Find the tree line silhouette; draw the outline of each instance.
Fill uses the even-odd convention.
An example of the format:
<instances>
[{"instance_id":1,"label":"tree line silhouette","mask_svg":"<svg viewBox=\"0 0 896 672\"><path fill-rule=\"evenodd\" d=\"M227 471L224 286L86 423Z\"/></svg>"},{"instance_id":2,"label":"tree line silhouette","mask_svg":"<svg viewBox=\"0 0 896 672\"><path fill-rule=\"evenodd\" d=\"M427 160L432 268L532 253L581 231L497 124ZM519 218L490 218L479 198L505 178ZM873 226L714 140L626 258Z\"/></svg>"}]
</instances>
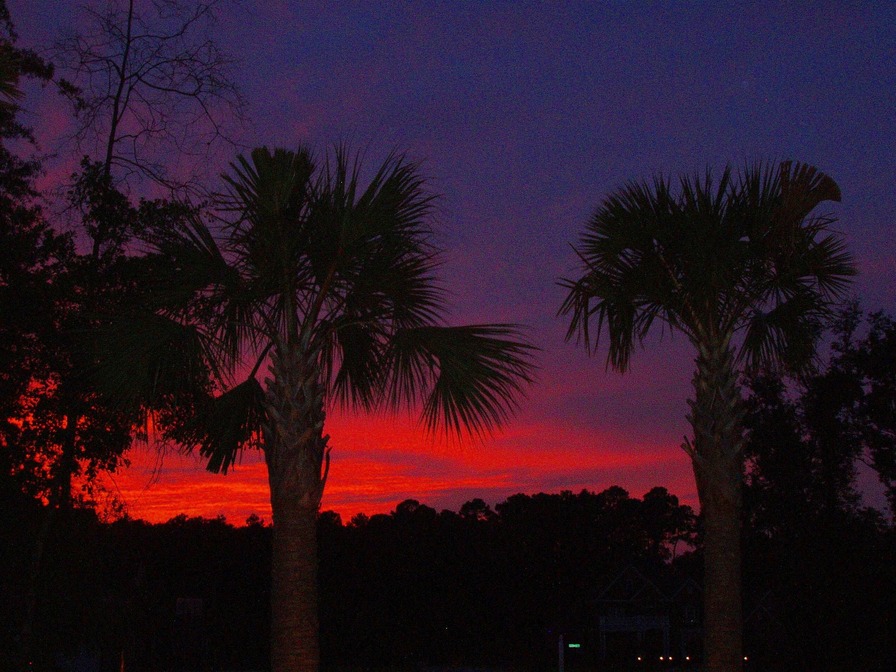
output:
<instances>
[{"instance_id":1,"label":"tree line silhouette","mask_svg":"<svg viewBox=\"0 0 896 672\"><path fill-rule=\"evenodd\" d=\"M390 514L357 515L347 522L327 510L319 515L322 670L408 669L471 666L536 670L556 665L557 635L567 633L587 642L582 660L596 661L596 610L599 593L626 568L633 567L669 594L688 579L700 582L702 569L701 527L693 511L659 486L637 499L616 486L600 492L515 495L492 507L475 498L455 511L438 511L415 500L402 501ZM267 669L268 662L270 527L254 516L237 528L220 519L176 517L160 525L126 518L103 524L89 508L67 512L48 542L35 622L34 669L76 669L87 660L103 669L117 669L123 653L131 670ZM890 670L894 629L890 615L896 588L893 527L869 509L840 506L834 512L812 508L810 517L774 529L749 524L745 531L745 646L755 670ZM14 652L35 530L41 525L43 510L32 500L7 488L3 505L3 651ZM766 496L748 491L747 501L768 506Z\"/></svg>"}]
</instances>

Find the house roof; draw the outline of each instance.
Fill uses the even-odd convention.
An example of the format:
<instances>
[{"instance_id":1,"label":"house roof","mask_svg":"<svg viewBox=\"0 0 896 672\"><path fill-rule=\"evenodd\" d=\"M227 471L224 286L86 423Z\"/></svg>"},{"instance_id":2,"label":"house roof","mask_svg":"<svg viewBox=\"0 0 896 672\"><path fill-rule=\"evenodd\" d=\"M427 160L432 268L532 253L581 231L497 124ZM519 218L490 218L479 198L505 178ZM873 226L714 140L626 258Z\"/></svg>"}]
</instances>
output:
<instances>
[{"instance_id":1,"label":"house roof","mask_svg":"<svg viewBox=\"0 0 896 672\"><path fill-rule=\"evenodd\" d=\"M597 598L597 602L666 602L670 601L666 595L636 567L629 565L620 572L599 594Z\"/></svg>"}]
</instances>

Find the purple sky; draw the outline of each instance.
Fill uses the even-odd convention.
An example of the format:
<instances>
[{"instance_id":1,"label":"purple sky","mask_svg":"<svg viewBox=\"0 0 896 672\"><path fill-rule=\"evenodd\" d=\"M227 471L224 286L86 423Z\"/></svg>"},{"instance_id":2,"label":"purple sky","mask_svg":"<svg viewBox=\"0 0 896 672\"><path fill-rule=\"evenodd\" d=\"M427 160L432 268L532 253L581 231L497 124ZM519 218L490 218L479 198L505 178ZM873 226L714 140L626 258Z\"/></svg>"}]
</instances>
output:
<instances>
[{"instance_id":1,"label":"purple sky","mask_svg":"<svg viewBox=\"0 0 896 672\"><path fill-rule=\"evenodd\" d=\"M793 159L817 165L840 183L844 203L832 207L861 271L854 290L867 308L896 312L894 220L896 216L896 3L564 2L278 2L231 4L223 15L217 39L242 61L238 72L254 126L241 137L243 144L293 147L302 142L322 150L341 140L364 152L372 165L395 147L422 161L433 190L441 194L437 241L446 251L442 276L454 295L453 321L510 321L525 324L541 349L539 382L508 431L482 443L440 448L427 439L404 437L407 420L394 420L395 434L337 418L331 494L323 506L377 510L411 495L433 505L454 507L476 495L493 502L515 492L623 486L639 497L653 485L665 485L689 503L697 503L689 464L681 448L692 358L682 337L657 339L635 357L631 374L604 373L602 350L594 359L564 340L565 324L555 316L563 295L556 278L576 272L570 244L605 194L627 180L763 160ZM75 4L46 0L8 0L23 46L45 40L61 22L70 22ZM32 107L46 148L64 121L57 101ZM358 474L385 473L378 495L361 496ZM193 483L221 484L183 464Z\"/></svg>"}]
</instances>

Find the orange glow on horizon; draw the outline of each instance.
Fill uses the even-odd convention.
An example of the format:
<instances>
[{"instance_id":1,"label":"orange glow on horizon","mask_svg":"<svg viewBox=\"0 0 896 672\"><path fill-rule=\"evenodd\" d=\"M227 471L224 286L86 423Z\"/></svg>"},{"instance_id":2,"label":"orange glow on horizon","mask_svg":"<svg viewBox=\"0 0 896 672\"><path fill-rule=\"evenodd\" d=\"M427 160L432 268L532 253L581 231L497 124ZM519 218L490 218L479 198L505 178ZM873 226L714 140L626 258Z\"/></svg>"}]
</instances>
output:
<instances>
[{"instance_id":1,"label":"orange glow on horizon","mask_svg":"<svg viewBox=\"0 0 896 672\"><path fill-rule=\"evenodd\" d=\"M488 439L447 440L427 435L414 420L399 416L342 416L331 412L328 422L333 459L321 510L337 511L346 523L356 513L390 513L404 499L415 499L437 509L457 510L463 502L479 497L493 505L515 493L599 490L619 484L637 498L656 485L665 486L685 503L697 505L686 455L667 446L635 445L626 437L516 422L511 428ZM248 450L227 475L208 473L199 458L172 453L160 457L152 448L134 447L128 455L132 465L109 477L107 485L125 503L129 516L162 523L179 514L212 518L223 514L231 524L241 525L253 513L270 522L271 516L266 469L261 452Z\"/></svg>"}]
</instances>

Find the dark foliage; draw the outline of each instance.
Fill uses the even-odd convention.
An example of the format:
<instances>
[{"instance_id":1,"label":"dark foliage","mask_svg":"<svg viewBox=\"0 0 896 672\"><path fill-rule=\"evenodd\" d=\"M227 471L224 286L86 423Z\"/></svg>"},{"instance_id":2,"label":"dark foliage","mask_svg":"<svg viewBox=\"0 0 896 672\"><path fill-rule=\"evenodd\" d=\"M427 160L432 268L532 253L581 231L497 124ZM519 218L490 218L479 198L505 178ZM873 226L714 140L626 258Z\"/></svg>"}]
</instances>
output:
<instances>
[{"instance_id":1,"label":"dark foliage","mask_svg":"<svg viewBox=\"0 0 896 672\"><path fill-rule=\"evenodd\" d=\"M22 416L23 402L35 377L47 377L45 337L51 328L48 318L55 300L53 279L72 252L71 240L54 232L43 217L34 183L41 167L34 158L21 155L10 148L18 142L28 148L32 132L17 120L18 83L21 77L30 76L47 79L50 68L32 54L15 46L15 36L5 3L0 3L0 16L5 30L0 39L0 62L5 88L12 93L0 105L0 316L0 458L2 462L3 488L12 485L10 476L24 486L22 472L32 473L33 456L26 455L22 449L23 427L11 419Z\"/></svg>"},{"instance_id":2,"label":"dark foliage","mask_svg":"<svg viewBox=\"0 0 896 672\"><path fill-rule=\"evenodd\" d=\"M876 468L892 502L892 476L887 460L893 458L893 406L896 395L893 374L893 322L881 313L869 316L867 333L859 339L860 313L852 306L838 320L831 359L824 369L795 385L768 374L750 379L745 507L745 580L755 601L746 607L753 620L747 644L769 656L760 662L767 670L891 670L896 628L891 612L896 594L896 536L893 525L876 509L864 507L857 485L855 464L861 460Z\"/></svg>"},{"instance_id":3,"label":"dark foliage","mask_svg":"<svg viewBox=\"0 0 896 672\"><path fill-rule=\"evenodd\" d=\"M438 511L414 500L402 501L390 515L356 515L345 525L337 513L323 512L319 517L322 656L324 670L400 669L463 666L544 670L556 664L557 633L574 631L584 637L587 655L595 656L597 597L625 568L633 568L670 595L687 579L701 581L701 555L692 551L696 528L693 513L660 487L637 499L616 486L600 493L514 495L492 509L481 500L472 500L456 511ZM91 512L74 510L61 516L49 542L36 622L35 671L90 658L115 671L123 652L129 670L265 669L268 657L270 528L255 516L236 529L221 519L207 520L179 516L159 526L129 519L103 525ZM758 670L885 670L894 634L888 617L896 592L892 560L896 542L892 528L867 511L809 512L773 531L754 525L746 531L746 649ZM2 541L2 649L8 650L26 588L21 577L29 562L29 540L41 524L42 511L31 499L4 500L0 522Z\"/></svg>"},{"instance_id":4,"label":"dark foliage","mask_svg":"<svg viewBox=\"0 0 896 672\"><path fill-rule=\"evenodd\" d=\"M390 515L357 516L344 526L338 515L327 511L319 516L322 647L325 669L411 669L423 665L517 665L531 669L554 660L557 630L593 617L593 601L600 587L630 564L661 581L671 576L670 554L676 542L693 539L694 514L660 487L638 500L617 487L601 493L516 495L492 509L479 499L465 504L459 512L437 511L412 499L401 503ZM158 526L128 519L104 525L90 512L72 511L52 536L37 620L35 670L82 655L101 660L105 667L116 666L123 650L129 670L178 669L265 669L267 652L270 529L253 517L245 527L233 528L223 521L178 517ZM23 594L17 569L27 562L28 538L40 524L40 511L27 499L4 507L1 528L8 554L4 554L4 619L11 619Z\"/></svg>"}]
</instances>

